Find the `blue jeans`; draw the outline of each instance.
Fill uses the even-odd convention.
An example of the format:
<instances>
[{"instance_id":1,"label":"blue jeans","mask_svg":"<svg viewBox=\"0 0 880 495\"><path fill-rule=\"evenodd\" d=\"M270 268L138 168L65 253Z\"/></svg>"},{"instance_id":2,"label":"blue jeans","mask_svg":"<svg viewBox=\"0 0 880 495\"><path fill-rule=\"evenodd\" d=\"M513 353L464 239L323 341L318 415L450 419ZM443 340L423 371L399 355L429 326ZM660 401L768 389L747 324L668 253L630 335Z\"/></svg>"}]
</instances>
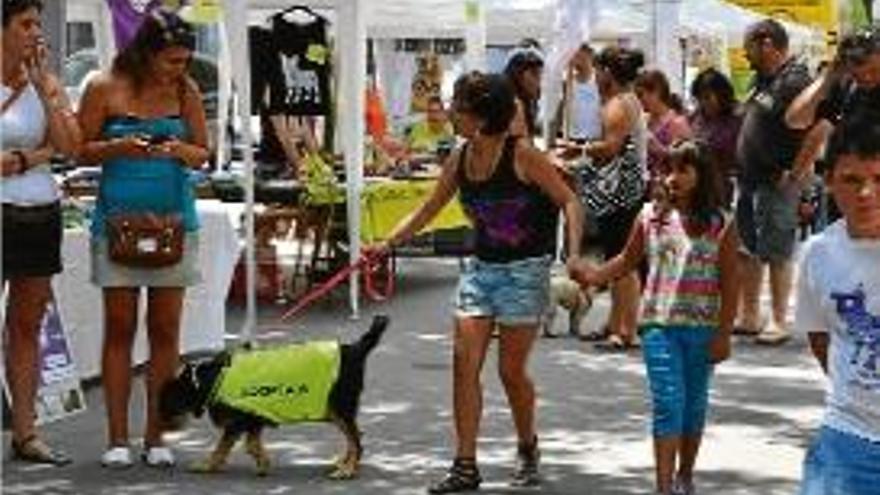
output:
<instances>
[{"instance_id":1,"label":"blue jeans","mask_svg":"<svg viewBox=\"0 0 880 495\"><path fill-rule=\"evenodd\" d=\"M880 492L880 442L874 442L827 427L821 428L808 451L804 463L804 469L800 495L875 495Z\"/></svg>"},{"instance_id":2,"label":"blue jeans","mask_svg":"<svg viewBox=\"0 0 880 495\"><path fill-rule=\"evenodd\" d=\"M539 325L549 301L550 271L552 260L551 256L543 256L503 263L492 263L475 260L466 267L460 277L456 300L456 313L458 317L485 317L494 319L495 323L504 326Z\"/></svg>"},{"instance_id":3,"label":"blue jeans","mask_svg":"<svg viewBox=\"0 0 880 495\"><path fill-rule=\"evenodd\" d=\"M648 326L643 328L641 335L643 351L650 387L653 415L653 437L692 436L700 434L704 427L708 402L708 390L713 367L710 361L709 346L715 335L715 330L707 327Z\"/></svg>"}]
</instances>

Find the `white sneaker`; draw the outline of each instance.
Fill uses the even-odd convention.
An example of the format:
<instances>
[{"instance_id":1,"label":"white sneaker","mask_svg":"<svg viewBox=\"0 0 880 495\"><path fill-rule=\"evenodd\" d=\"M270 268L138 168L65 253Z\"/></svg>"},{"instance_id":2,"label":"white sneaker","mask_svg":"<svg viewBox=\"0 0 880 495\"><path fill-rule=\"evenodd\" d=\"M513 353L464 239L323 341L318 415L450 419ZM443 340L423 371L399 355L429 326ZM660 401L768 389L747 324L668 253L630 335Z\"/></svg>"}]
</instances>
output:
<instances>
[{"instance_id":1,"label":"white sneaker","mask_svg":"<svg viewBox=\"0 0 880 495\"><path fill-rule=\"evenodd\" d=\"M124 469L132 466L133 462L130 448L125 446L116 446L108 449L101 457L101 465L106 468L113 469Z\"/></svg>"},{"instance_id":2,"label":"white sneaker","mask_svg":"<svg viewBox=\"0 0 880 495\"><path fill-rule=\"evenodd\" d=\"M175 459L173 453L170 448L163 446L155 446L153 447L149 447L142 453L143 460L149 467L171 467L175 465Z\"/></svg>"}]
</instances>

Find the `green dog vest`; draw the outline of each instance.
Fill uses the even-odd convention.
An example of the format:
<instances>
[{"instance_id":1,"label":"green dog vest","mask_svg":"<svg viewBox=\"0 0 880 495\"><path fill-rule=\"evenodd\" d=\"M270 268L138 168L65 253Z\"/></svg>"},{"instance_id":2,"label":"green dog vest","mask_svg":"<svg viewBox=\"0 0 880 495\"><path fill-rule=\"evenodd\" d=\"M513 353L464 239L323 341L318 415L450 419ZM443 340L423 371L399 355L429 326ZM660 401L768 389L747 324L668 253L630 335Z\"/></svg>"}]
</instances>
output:
<instances>
[{"instance_id":1,"label":"green dog vest","mask_svg":"<svg viewBox=\"0 0 880 495\"><path fill-rule=\"evenodd\" d=\"M214 401L262 417L279 424L306 421L327 420L329 394L338 377L340 361L340 346L336 340L298 344L275 348L233 353L230 365L226 368L215 393Z\"/></svg>"}]
</instances>

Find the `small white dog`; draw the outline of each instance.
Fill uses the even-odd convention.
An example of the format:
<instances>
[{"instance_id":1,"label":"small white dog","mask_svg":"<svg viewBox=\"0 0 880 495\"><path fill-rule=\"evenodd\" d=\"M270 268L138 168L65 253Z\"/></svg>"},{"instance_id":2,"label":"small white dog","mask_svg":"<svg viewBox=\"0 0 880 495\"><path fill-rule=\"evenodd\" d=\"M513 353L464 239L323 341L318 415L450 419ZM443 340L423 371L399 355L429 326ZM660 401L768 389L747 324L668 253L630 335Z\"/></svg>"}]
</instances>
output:
<instances>
[{"instance_id":1,"label":"small white dog","mask_svg":"<svg viewBox=\"0 0 880 495\"><path fill-rule=\"evenodd\" d=\"M577 337L581 334L580 330L582 321L589 311L592 305L592 293L583 289L563 271L554 270L550 284L550 300L543 321L543 334L546 338L559 336L553 332L553 326L559 306L569 313L569 322L568 331L569 335Z\"/></svg>"}]
</instances>

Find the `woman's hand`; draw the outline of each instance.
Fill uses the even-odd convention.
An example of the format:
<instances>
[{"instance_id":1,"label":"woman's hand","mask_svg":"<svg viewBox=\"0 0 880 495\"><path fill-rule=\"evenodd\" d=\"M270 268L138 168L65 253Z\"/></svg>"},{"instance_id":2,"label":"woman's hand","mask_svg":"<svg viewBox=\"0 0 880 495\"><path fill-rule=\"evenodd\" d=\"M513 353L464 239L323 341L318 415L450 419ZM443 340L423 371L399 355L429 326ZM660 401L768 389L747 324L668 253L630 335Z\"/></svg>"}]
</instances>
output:
<instances>
[{"instance_id":1,"label":"woman's hand","mask_svg":"<svg viewBox=\"0 0 880 495\"><path fill-rule=\"evenodd\" d=\"M4 177L16 175L21 173L21 167L20 158L14 154L9 152L2 152L2 176Z\"/></svg>"},{"instance_id":2,"label":"woman's hand","mask_svg":"<svg viewBox=\"0 0 880 495\"><path fill-rule=\"evenodd\" d=\"M184 160L182 150L183 141L176 138L171 138L158 142L148 143L147 150L152 156Z\"/></svg>"},{"instance_id":3,"label":"woman's hand","mask_svg":"<svg viewBox=\"0 0 880 495\"><path fill-rule=\"evenodd\" d=\"M569 259L567 262L567 267L570 278L586 289L592 287L599 285L603 282L600 277L599 271L596 265L584 259Z\"/></svg>"},{"instance_id":4,"label":"woman's hand","mask_svg":"<svg viewBox=\"0 0 880 495\"><path fill-rule=\"evenodd\" d=\"M365 246L362 249L362 255L368 258L378 258L382 257L386 255L390 252L392 248L390 242L386 241L382 241L377 243L376 243Z\"/></svg>"},{"instance_id":5,"label":"woman's hand","mask_svg":"<svg viewBox=\"0 0 880 495\"><path fill-rule=\"evenodd\" d=\"M730 336L719 332L717 332L710 344L709 353L711 364L718 364L728 359L731 353L731 349Z\"/></svg>"},{"instance_id":6,"label":"woman's hand","mask_svg":"<svg viewBox=\"0 0 880 495\"><path fill-rule=\"evenodd\" d=\"M25 66L28 78L32 83L37 91L44 100L48 98L54 98L54 90L53 80L48 63L48 53L44 38L40 38L37 42L33 56L25 60Z\"/></svg>"},{"instance_id":7,"label":"woman's hand","mask_svg":"<svg viewBox=\"0 0 880 495\"><path fill-rule=\"evenodd\" d=\"M150 156L149 147L149 142L145 137L137 135L133 135L113 139L110 143L113 149L115 156L120 156L138 158L146 158Z\"/></svg>"}]
</instances>

